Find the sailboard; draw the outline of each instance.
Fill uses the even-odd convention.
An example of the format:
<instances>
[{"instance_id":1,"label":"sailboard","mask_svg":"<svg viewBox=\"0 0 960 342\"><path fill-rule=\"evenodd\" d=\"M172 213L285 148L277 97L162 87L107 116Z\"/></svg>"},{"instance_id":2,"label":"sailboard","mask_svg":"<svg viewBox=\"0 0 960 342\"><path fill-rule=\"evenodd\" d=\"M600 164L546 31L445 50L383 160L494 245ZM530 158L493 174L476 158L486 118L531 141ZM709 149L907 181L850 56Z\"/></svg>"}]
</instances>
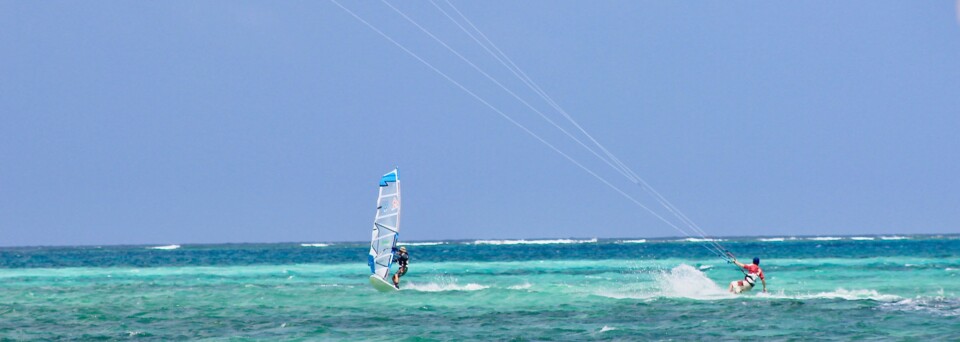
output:
<instances>
[{"instance_id":1,"label":"sailboard","mask_svg":"<svg viewBox=\"0 0 960 342\"><path fill-rule=\"evenodd\" d=\"M397 168L381 177L379 184L379 191L376 214L373 225L370 249L368 257L368 263L371 272L370 283L378 291L385 292L398 290L389 278L391 267L393 263L399 236L401 204L400 184Z\"/></svg>"}]
</instances>

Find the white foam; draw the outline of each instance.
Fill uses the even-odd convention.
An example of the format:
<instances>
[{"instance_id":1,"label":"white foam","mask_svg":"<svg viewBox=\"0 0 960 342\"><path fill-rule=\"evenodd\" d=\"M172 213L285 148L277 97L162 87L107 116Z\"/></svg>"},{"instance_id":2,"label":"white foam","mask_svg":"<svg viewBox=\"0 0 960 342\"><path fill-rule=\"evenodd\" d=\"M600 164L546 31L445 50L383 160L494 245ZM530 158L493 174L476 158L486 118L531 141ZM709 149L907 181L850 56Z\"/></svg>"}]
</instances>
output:
<instances>
[{"instance_id":1,"label":"white foam","mask_svg":"<svg viewBox=\"0 0 960 342\"><path fill-rule=\"evenodd\" d=\"M681 264L668 271L659 271L653 274L654 287L636 290L605 290L594 294L615 299L645 299L650 300L661 297L674 298L685 298L705 300L712 300L730 298L735 298L733 294L728 293L726 289L721 287L703 273L692 266Z\"/></svg>"},{"instance_id":2,"label":"white foam","mask_svg":"<svg viewBox=\"0 0 960 342\"><path fill-rule=\"evenodd\" d=\"M660 291L661 295L669 297L678 297L700 299L714 299L731 297L732 295L726 289L722 288L709 278L702 272L686 264L682 264L666 272L662 272L654 277L660 287Z\"/></svg>"},{"instance_id":3,"label":"white foam","mask_svg":"<svg viewBox=\"0 0 960 342\"><path fill-rule=\"evenodd\" d=\"M182 246L178 245L167 245L165 246L160 246L148 247L148 249L165 250L173 250L178 249Z\"/></svg>"},{"instance_id":4,"label":"white foam","mask_svg":"<svg viewBox=\"0 0 960 342\"><path fill-rule=\"evenodd\" d=\"M853 240L862 241L871 241L876 239L873 237L852 237L849 239Z\"/></svg>"},{"instance_id":5,"label":"white foam","mask_svg":"<svg viewBox=\"0 0 960 342\"><path fill-rule=\"evenodd\" d=\"M781 242L785 241L785 238L780 237L778 238L759 238L758 241L769 242Z\"/></svg>"},{"instance_id":6,"label":"white foam","mask_svg":"<svg viewBox=\"0 0 960 342\"><path fill-rule=\"evenodd\" d=\"M445 242L401 242L397 244L403 246L425 246L442 245L447 243Z\"/></svg>"},{"instance_id":7,"label":"white foam","mask_svg":"<svg viewBox=\"0 0 960 342\"><path fill-rule=\"evenodd\" d=\"M489 288L490 287L474 283L469 283L464 285L460 285L455 283L434 283L418 284L411 282L405 285L401 282L401 290L409 290L425 292L463 291L476 291Z\"/></svg>"},{"instance_id":8,"label":"white foam","mask_svg":"<svg viewBox=\"0 0 960 342\"><path fill-rule=\"evenodd\" d=\"M711 265L701 265L700 267L699 265L699 270L705 270L713 268L713 266Z\"/></svg>"},{"instance_id":9,"label":"white foam","mask_svg":"<svg viewBox=\"0 0 960 342\"><path fill-rule=\"evenodd\" d=\"M617 328L606 326L608 325L604 325L599 332L604 332L608 331L617 330Z\"/></svg>"},{"instance_id":10,"label":"white foam","mask_svg":"<svg viewBox=\"0 0 960 342\"><path fill-rule=\"evenodd\" d=\"M523 284L510 286L509 285L508 289L515 290L519 290L528 289L532 287L532 284L531 284L528 282Z\"/></svg>"},{"instance_id":11,"label":"white foam","mask_svg":"<svg viewBox=\"0 0 960 342\"><path fill-rule=\"evenodd\" d=\"M738 298L744 298L743 295L735 295L728 292L725 286L720 286L699 270L686 264L682 264L668 271L660 271L653 274L654 283L652 288L646 288L627 290L602 291L594 294L601 296L618 299L639 299L654 300L661 297L672 298L685 298L701 300L714 300ZM762 293L758 287L750 291L757 294L747 296L757 298L782 299L832 299L855 300L870 300L882 302L892 302L904 299L896 295L884 294L872 289L857 289L849 290L841 288L831 291L807 294L785 294L782 290L776 293Z\"/></svg>"},{"instance_id":12,"label":"white foam","mask_svg":"<svg viewBox=\"0 0 960 342\"><path fill-rule=\"evenodd\" d=\"M527 240L523 239L517 240L477 240L473 242L473 244L480 245L486 244L493 245L506 245L529 244L566 244L589 243L597 243L597 238L586 240L563 239L541 240Z\"/></svg>"},{"instance_id":13,"label":"white foam","mask_svg":"<svg viewBox=\"0 0 960 342\"><path fill-rule=\"evenodd\" d=\"M624 240L618 241L621 243L645 243L648 241L645 239L638 239L636 240Z\"/></svg>"},{"instance_id":14,"label":"white foam","mask_svg":"<svg viewBox=\"0 0 960 342\"><path fill-rule=\"evenodd\" d=\"M960 316L960 302L955 298L947 298L943 296L938 296L934 297L920 297L912 299L905 299L889 303L885 303L881 305L882 309L902 311L909 311L922 312L947 317L955 317Z\"/></svg>"},{"instance_id":15,"label":"white foam","mask_svg":"<svg viewBox=\"0 0 960 342\"><path fill-rule=\"evenodd\" d=\"M694 242L714 242L725 241L724 239L704 238L695 238L689 237L681 240L677 240L675 241Z\"/></svg>"},{"instance_id":16,"label":"white foam","mask_svg":"<svg viewBox=\"0 0 960 342\"><path fill-rule=\"evenodd\" d=\"M811 237L813 238L809 238L809 240L818 241L833 241L840 240L843 238L837 237Z\"/></svg>"},{"instance_id":17,"label":"white foam","mask_svg":"<svg viewBox=\"0 0 960 342\"><path fill-rule=\"evenodd\" d=\"M867 289L848 290L841 288L839 288L834 291L811 294L792 296L787 296L787 298L798 299L833 299L856 300L869 300L889 302L901 299L899 296L887 294L882 294L875 290Z\"/></svg>"},{"instance_id":18,"label":"white foam","mask_svg":"<svg viewBox=\"0 0 960 342\"><path fill-rule=\"evenodd\" d=\"M303 243L299 245L303 247L325 247L329 246L329 244L321 243Z\"/></svg>"},{"instance_id":19,"label":"white foam","mask_svg":"<svg viewBox=\"0 0 960 342\"><path fill-rule=\"evenodd\" d=\"M401 290L409 290L425 292L463 291L477 291L489 288L489 286L482 285L474 283L469 283L464 285L460 285L456 277L448 275L439 275L435 277L433 282L421 284L410 282L405 283L401 282L400 287Z\"/></svg>"},{"instance_id":20,"label":"white foam","mask_svg":"<svg viewBox=\"0 0 960 342\"><path fill-rule=\"evenodd\" d=\"M902 240L909 239L908 237L900 236L881 236L880 239L883 240Z\"/></svg>"}]
</instances>

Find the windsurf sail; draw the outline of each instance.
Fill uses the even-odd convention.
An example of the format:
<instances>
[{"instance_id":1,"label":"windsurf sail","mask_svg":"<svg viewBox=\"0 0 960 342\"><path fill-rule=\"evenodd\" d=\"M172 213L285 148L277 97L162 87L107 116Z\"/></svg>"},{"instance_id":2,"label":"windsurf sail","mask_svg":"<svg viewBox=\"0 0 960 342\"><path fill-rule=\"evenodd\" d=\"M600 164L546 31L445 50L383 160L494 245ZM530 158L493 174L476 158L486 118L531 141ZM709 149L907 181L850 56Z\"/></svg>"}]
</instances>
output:
<instances>
[{"instance_id":1,"label":"windsurf sail","mask_svg":"<svg viewBox=\"0 0 960 342\"><path fill-rule=\"evenodd\" d=\"M397 168L382 176L379 183L379 194L377 204L377 209L372 232L371 245L368 257L368 262L372 275L386 281L394 258L395 248L398 240L401 208L400 185Z\"/></svg>"}]
</instances>

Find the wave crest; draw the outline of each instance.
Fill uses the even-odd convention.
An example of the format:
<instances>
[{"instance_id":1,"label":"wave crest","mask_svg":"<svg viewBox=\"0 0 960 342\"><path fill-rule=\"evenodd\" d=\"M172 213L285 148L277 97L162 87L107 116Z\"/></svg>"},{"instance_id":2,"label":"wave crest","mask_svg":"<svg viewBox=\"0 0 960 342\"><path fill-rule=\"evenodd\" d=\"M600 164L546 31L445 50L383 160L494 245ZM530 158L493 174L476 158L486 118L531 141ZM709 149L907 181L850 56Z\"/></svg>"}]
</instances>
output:
<instances>
[{"instance_id":1,"label":"wave crest","mask_svg":"<svg viewBox=\"0 0 960 342\"><path fill-rule=\"evenodd\" d=\"M523 239L515 240L477 240L472 243L478 245L488 244L489 245L506 245L529 244L566 244L589 243L595 243L599 240L596 238L584 240L568 239L561 239L539 240L527 240Z\"/></svg>"},{"instance_id":2,"label":"wave crest","mask_svg":"<svg viewBox=\"0 0 960 342\"><path fill-rule=\"evenodd\" d=\"M442 245L448 243L446 242L401 242L397 245L404 246L425 246Z\"/></svg>"},{"instance_id":3,"label":"wave crest","mask_svg":"<svg viewBox=\"0 0 960 342\"><path fill-rule=\"evenodd\" d=\"M952 298L948 298L943 295L943 290L941 290L939 295L935 297L921 297L910 299L904 299L889 303L882 304L881 309L888 310L922 312L947 317L956 317L960 316L960 299Z\"/></svg>"},{"instance_id":4,"label":"wave crest","mask_svg":"<svg viewBox=\"0 0 960 342\"><path fill-rule=\"evenodd\" d=\"M808 239L808 240L815 241L835 241L843 239L840 237L813 237Z\"/></svg>"},{"instance_id":5,"label":"wave crest","mask_svg":"<svg viewBox=\"0 0 960 342\"><path fill-rule=\"evenodd\" d=\"M890 302L898 300L903 298L898 296L889 294L882 294L876 290L868 289L860 289L848 290L843 288L839 288L831 291L808 294L787 295L782 292L773 294L769 293L765 294L757 294L760 296L777 299L798 299L802 300L813 299L829 299L858 300L870 300L884 302Z\"/></svg>"},{"instance_id":6,"label":"wave crest","mask_svg":"<svg viewBox=\"0 0 960 342\"><path fill-rule=\"evenodd\" d=\"M173 245L160 246L148 247L148 249L163 250L173 250L178 249L182 246L178 245L175 244Z\"/></svg>"}]
</instances>

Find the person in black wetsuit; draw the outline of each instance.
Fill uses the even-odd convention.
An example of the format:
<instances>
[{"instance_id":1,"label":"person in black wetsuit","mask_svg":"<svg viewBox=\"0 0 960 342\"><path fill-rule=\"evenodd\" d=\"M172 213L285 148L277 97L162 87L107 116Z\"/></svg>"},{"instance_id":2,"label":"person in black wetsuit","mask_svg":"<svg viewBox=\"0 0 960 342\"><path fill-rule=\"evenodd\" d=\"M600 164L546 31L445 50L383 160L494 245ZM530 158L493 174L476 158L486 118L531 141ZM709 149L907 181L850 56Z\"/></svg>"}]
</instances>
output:
<instances>
[{"instance_id":1,"label":"person in black wetsuit","mask_svg":"<svg viewBox=\"0 0 960 342\"><path fill-rule=\"evenodd\" d=\"M400 247L398 253L394 257L394 261L398 263L399 268L397 272L393 275L393 282L396 288L399 289L399 278L403 276L407 272L409 260L409 256L407 253L406 247Z\"/></svg>"}]
</instances>

